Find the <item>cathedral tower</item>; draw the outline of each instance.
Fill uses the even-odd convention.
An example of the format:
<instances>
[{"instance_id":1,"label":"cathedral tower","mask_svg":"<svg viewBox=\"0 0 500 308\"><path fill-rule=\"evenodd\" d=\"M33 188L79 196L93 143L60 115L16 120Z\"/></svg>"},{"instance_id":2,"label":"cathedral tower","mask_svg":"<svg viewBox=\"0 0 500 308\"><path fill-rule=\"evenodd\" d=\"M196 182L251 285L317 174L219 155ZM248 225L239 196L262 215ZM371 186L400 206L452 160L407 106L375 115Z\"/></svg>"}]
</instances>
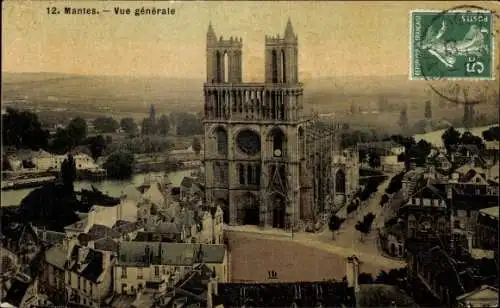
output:
<instances>
[{"instance_id":1,"label":"cathedral tower","mask_svg":"<svg viewBox=\"0 0 500 308\"><path fill-rule=\"evenodd\" d=\"M206 202L210 205L219 205L224 211L224 219L227 224L249 224L287 228L293 226L298 220L303 219L311 212L304 197L308 193L302 189L301 181L306 171L303 163L305 159L304 124L302 101L303 89L298 80L298 39L294 32L291 21L288 20L283 38L265 36L265 83L242 83L242 39L233 37L229 39L217 38L211 22L207 32L207 78L204 85L205 109L204 127L205 135L205 156Z\"/></svg>"}]
</instances>

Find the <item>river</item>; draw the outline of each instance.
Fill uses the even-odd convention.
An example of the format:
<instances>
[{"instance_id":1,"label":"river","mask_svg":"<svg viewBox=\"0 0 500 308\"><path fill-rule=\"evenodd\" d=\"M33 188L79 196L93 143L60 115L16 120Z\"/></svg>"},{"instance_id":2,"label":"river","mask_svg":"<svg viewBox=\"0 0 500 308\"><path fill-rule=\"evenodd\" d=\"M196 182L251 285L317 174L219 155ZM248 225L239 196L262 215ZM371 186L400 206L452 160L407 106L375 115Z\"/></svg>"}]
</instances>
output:
<instances>
[{"instance_id":1,"label":"river","mask_svg":"<svg viewBox=\"0 0 500 308\"><path fill-rule=\"evenodd\" d=\"M129 180L106 180L98 182L80 181L75 182L75 190L80 190L83 188L90 189L92 185L107 194L114 197L118 197L123 193L133 199L135 199L140 195L136 188L143 183L145 178L149 176L153 177L158 176L163 176L164 172L150 172L152 173L136 174ZM27 189L13 190L1 192L1 206L11 206L18 205L29 192L37 188L29 188ZM196 169L187 169L168 173L167 177L172 186L179 186L183 178Z\"/></svg>"}]
</instances>

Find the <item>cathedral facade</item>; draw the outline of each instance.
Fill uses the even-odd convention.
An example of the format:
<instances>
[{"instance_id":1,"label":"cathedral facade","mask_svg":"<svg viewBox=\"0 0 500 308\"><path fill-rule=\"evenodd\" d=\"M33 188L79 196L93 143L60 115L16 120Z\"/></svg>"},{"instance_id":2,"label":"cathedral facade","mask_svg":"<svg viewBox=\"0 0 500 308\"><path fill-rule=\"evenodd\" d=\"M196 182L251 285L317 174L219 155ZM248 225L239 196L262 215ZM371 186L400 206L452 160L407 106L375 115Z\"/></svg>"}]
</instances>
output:
<instances>
[{"instance_id":1,"label":"cathedral facade","mask_svg":"<svg viewBox=\"0 0 500 308\"><path fill-rule=\"evenodd\" d=\"M293 28L289 19L283 37L265 37L265 79L263 83L243 83L242 78L242 39L234 37L228 39L218 38L210 23L207 33L206 60L207 77L204 86L204 130L205 202L212 205L219 205L224 211L224 222L234 225L248 224L281 228L289 228L295 226L298 221L308 219L313 215L314 183L313 174L308 162L306 129L310 125L303 112L303 88L298 75L298 39Z\"/></svg>"}]
</instances>

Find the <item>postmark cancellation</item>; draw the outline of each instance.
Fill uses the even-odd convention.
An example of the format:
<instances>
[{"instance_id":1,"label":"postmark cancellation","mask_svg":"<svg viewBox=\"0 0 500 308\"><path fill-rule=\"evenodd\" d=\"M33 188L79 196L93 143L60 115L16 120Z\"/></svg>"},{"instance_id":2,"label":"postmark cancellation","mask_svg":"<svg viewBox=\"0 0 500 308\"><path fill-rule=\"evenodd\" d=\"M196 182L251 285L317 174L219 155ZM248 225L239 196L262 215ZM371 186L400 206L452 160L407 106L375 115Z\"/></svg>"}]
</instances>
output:
<instances>
[{"instance_id":1,"label":"postmark cancellation","mask_svg":"<svg viewBox=\"0 0 500 308\"><path fill-rule=\"evenodd\" d=\"M494 80L494 62L495 58L493 16L492 11L476 9L457 9L444 11L428 10L414 10L410 12L410 48L409 52L410 72L409 76L411 80L453 80L460 79L469 80L473 79L482 80Z\"/></svg>"}]
</instances>

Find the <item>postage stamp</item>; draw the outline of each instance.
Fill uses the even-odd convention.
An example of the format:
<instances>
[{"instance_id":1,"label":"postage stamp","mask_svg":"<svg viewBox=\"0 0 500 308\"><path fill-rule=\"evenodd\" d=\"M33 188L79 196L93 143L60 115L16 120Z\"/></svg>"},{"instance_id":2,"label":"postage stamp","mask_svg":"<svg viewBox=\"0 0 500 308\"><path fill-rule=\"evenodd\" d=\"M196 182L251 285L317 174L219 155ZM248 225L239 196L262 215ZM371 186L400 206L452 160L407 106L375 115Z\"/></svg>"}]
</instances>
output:
<instances>
[{"instance_id":1,"label":"postage stamp","mask_svg":"<svg viewBox=\"0 0 500 308\"><path fill-rule=\"evenodd\" d=\"M437 11L433 10L414 10L410 12L410 80L441 80L464 79L494 80L494 38L493 17L491 12L487 10L462 10Z\"/></svg>"}]
</instances>

